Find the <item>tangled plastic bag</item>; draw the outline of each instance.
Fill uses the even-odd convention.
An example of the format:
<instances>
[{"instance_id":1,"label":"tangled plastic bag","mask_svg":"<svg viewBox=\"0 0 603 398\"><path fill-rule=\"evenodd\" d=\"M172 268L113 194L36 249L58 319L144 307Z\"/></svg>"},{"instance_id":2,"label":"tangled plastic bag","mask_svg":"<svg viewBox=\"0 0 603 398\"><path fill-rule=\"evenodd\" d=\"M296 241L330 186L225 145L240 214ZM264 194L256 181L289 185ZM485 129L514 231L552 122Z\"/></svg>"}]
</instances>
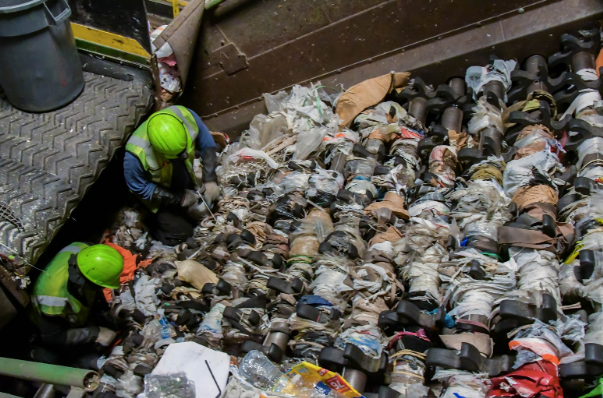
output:
<instances>
[{"instance_id":1,"label":"tangled plastic bag","mask_svg":"<svg viewBox=\"0 0 603 398\"><path fill-rule=\"evenodd\" d=\"M195 398L196 396L195 383L187 378L186 374L182 372L168 375L156 375L150 374L145 376L145 382L144 380L146 398Z\"/></svg>"}]
</instances>

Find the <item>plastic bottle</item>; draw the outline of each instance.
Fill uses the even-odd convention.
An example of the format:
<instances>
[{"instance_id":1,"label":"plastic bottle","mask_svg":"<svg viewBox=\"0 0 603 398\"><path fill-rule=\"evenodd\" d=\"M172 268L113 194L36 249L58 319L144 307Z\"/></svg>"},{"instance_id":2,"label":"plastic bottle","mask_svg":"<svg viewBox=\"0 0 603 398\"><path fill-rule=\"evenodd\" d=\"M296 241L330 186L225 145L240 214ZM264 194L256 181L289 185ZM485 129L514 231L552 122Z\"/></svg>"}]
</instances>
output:
<instances>
[{"instance_id":1,"label":"plastic bottle","mask_svg":"<svg viewBox=\"0 0 603 398\"><path fill-rule=\"evenodd\" d=\"M287 394L291 392L294 388L291 382L264 354L257 350L253 350L246 354L239 366L240 375L248 382L254 386L265 391L269 391Z\"/></svg>"}]
</instances>

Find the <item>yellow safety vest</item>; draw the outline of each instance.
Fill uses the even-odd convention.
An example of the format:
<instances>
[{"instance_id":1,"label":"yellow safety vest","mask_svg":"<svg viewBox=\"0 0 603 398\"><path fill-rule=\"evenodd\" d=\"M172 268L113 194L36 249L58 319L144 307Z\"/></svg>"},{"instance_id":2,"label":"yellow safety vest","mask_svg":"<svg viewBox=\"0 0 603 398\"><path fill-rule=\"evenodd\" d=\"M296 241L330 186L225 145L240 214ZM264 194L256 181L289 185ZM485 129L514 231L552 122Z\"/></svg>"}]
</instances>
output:
<instances>
[{"instance_id":1,"label":"yellow safety vest","mask_svg":"<svg viewBox=\"0 0 603 398\"><path fill-rule=\"evenodd\" d=\"M171 161L153 149L148 138L147 129L147 121L145 121L131 136L126 145L126 150L138 158L145 170L151 175L152 181L165 187L169 188L171 184L173 167ZM193 168L193 164L195 149L194 144L199 132L199 129L190 111L182 106L172 106L156 113L173 115L182 121L188 132L187 147L188 159L184 162L194 183L196 180ZM159 208L159 204L148 200L142 200L152 212L156 212Z\"/></svg>"},{"instance_id":2,"label":"yellow safety vest","mask_svg":"<svg viewBox=\"0 0 603 398\"><path fill-rule=\"evenodd\" d=\"M33 290L32 304L34 312L31 319L36 323L36 318L44 315L49 316L58 316L64 318L73 326L79 326L85 323L88 317L90 309L69 293L67 288L69 275L68 269L70 257L88 246L87 244L79 242L75 242L60 251L50 262L41 274L35 284Z\"/></svg>"}]
</instances>

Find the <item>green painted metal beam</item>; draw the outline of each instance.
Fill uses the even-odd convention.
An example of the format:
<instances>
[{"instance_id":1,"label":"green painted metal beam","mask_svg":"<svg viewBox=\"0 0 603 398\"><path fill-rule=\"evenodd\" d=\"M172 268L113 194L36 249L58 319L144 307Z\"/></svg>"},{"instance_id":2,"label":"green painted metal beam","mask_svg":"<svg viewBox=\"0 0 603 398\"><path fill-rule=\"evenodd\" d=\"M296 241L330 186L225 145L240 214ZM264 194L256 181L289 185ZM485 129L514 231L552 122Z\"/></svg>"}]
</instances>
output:
<instances>
[{"instance_id":1,"label":"green painted metal beam","mask_svg":"<svg viewBox=\"0 0 603 398\"><path fill-rule=\"evenodd\" d=\"M0 358L0 375L8 376L26 380L36 381L56 385L63 385L81 388L87 391L92 391L98 387L99 377L97 373L93 371L73 368L68 367L20 360L7 358Z\"/></svg>"},{"instance_id":2,"label":"green painted metal beam","mask_svg":"<svg viewBox=\"0 0 603 398\"><path fill-rule=\"evenodd\" d=\"M206 0L205 7L205 9L210 9L218 5L224 1L225 0Z\"/></svg>"}]
</instances>

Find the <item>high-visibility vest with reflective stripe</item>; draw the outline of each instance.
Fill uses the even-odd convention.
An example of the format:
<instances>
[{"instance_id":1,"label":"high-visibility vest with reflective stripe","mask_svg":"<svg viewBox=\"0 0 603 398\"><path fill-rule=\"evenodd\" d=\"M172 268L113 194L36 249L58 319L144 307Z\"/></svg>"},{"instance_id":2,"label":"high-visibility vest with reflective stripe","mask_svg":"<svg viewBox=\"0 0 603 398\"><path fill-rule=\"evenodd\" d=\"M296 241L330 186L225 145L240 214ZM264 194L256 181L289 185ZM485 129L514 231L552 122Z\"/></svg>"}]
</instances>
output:
<instances>
[{"instance_id":1,"label":"high-visibility vest with reflective stripe","mask_svg":"<svg viewBox=\"0 0 603 398\"><path fill-rule=\"evenodd\" d=\"M136 156L140 161L144 169L151 175L152 181L165 187L169 188L171 184L173 167L171 161L158 152L154 151L148 138L147 127L148 119L132 134L126 145L126 150ZM182 121L188 133L186 150L188 154L188 159L184 162L194 184L196 180L193 167L195 148L194 144L199 132L199 129L192 115L188 109L182 106L172 106L156 113L163 114L169 114L175 116ZM142 200L153 212L157 212L160 204Z\"/></svg>"},{"instance_id":2,"label":"high-visibility vest with reflective stripe","mask_svg":"<svg viewBox=\"0 0 603 398\"><path fill-rule=\"evenodd\" d=\"M78 326L84 323L88 317L90 309L83 304L69 293L67 288L69 275L68 269L70 257L88 246L86 243L75 242L60 251L50 262L45 269L40 275L34 286L32 296L32 304L37 316L45 315L52 316L59 316L65 319L74 326Z\"/></svg>"}]
</instances>

